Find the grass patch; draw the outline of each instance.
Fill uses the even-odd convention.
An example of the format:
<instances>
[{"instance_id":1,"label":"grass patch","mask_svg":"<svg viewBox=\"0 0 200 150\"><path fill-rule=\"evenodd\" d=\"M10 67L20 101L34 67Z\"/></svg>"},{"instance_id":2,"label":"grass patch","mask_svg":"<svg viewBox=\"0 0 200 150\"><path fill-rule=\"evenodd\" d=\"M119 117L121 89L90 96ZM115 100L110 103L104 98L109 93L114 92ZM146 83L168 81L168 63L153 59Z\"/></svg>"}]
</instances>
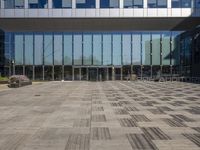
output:
<instances>
[{"instance_id":1,"label":"grass patch","mask_svg":"<svg viewBox=\"0 0 200 150\"><path fill-rule=\"evenodd\" d=\"M8 78L6 77L1 77L0 75L0 81L8 81Z\"/></svg>"}]
</instances>

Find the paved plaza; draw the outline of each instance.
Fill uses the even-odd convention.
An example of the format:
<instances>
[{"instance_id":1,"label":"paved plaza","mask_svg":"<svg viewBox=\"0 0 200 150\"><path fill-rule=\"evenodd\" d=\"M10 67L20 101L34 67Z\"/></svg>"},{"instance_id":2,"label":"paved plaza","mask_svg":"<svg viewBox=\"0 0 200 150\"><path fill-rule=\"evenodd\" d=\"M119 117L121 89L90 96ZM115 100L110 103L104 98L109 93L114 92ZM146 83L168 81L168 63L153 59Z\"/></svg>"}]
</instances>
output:
<instances>
[{"instance_id":1,"label":"paved plaza","mask_svg":"<svg viewBox=\"0 0 200 150\"><path fill-rule=\"evenodd\" d=\"M196 84L172 82L161 83L137 81L137 82L118 81L114 82L80 82L53 82L43 83L11 90L4 90L0 92L0 150L200 150L200 85Z\"/></svg>"}]
</instances>

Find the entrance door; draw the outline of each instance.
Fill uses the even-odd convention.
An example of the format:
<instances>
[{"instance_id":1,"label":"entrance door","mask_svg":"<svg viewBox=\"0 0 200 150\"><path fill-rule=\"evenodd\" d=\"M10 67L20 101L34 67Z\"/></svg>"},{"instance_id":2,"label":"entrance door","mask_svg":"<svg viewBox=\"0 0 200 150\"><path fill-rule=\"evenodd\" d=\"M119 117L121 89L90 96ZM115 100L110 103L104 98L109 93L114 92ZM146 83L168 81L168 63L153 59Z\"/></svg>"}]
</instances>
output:
<instances>
[{"instance_id":1,"label":"entrance door","mask_svg":"<svg viewBox=\"0 0 200 150\"><path fill-rule=\"evenodd\" d=\"M96 68L90 68L88 69L89 75L89 81L97 81L98 79L98 69Z\"/></svg>"}]
</instances>

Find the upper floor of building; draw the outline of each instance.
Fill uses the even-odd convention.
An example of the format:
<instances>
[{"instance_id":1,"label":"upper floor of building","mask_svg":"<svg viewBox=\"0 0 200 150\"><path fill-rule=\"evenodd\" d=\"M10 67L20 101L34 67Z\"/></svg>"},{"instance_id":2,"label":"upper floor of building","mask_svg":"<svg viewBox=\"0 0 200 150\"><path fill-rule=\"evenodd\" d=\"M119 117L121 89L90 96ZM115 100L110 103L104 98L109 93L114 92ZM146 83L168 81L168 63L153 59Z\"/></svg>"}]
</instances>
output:
<instances>
[{"instance_id":1,"label":"upper floor of building","mask_svg":"<svg viewBox=\"0 0 200 150\"><path fill-rule=\"evenodd\" d=\"M0 0L0 18L60 18L107 18L111 17L118 18L118 17L122 18L133 17L191 17L189 16L196 17L200 17L200 0Z\"/></svg>"}]
</instances>

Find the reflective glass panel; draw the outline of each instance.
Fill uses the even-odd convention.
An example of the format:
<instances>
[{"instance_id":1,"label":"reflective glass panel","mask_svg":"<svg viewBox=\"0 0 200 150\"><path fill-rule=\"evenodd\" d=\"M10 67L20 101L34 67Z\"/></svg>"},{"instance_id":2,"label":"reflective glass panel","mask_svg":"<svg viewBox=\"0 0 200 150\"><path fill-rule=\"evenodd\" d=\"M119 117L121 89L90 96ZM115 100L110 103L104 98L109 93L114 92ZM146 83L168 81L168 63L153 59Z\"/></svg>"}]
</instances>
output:
<instances>
[{"instance_id":1,"label":"reflective glass panel","mask_svg":"<svg viewBox=\"0 0 200 150\"><path fill-rule=\"evenodd\" d=\"M72 8L72 0L53 0L53 8Z\"/></svg>"},{"instance_id":2,"label":"reflective glass panel","mask_svg":"<svg viewBox=\"0 0 200 150\"><path fill-rule=\"evenodd\" d=\"M154 33L156 34L152 34L152 65L160 65L160 55L161 57L160 53L161 55L160 46L160 34L158 33Z\"/></svg>"},{"instance_id":3,"label":"reflective glass panel","mask_svg":"<svg viewBox=\"0 0 200 150\"><path fill-rule=\"evenodd\" d=\"M72 52L73 46L72 48L73 43L72 38L72 34L64 34L64 64L67 65L72 65Z\"/></svg>"},{"instance_id":4,"label":"reflective glass panel","mask_svg":"<svg viewBox=\"0 0 200 150\"><path fill-rule=\"evenodd\" d=\"M157 8L167 8L167 0L157 0Z\"/></svg>"},{"instance_id":5,"label":"reflective glass panel","mask_svg":"<svg viewBox=\"0 0 200 150\"><path fill-rule=\"evenodd\" d=\"M123 65L130 65L131 63L131 42L132 44L131 38L131 34L123 34L122 37L122 41L123 47L122 45L123 53Z\"/></svg>"},{"instance_id":6,"label":"reflective glass panel","mask_svg":"<svg viewBox=\"0 0 200 150\"><path fill-rule=\"evenodd\" d=\"M178 32L172 32L172 58L171 62L172 60L172 65L179 65L180 63L180 48L179 43L180 41L180 37Z\"/></svg>"},{"instance_id":7,"label":"reflective glass panel","mask_svg":"<svg viewBox=\"0 0 200 150\"><path fill-rule=\"evenodd\" d=\"M29 8L48 8L48 0L28 0Z\"/></svg>"},{"instance_id":8,"label":"reflective glass panel","mask_svg":"<svg viewBox=\"0 0 200 150\"><path fill-rule=\"evenodd\" d=\"M172 0L172 8L180 8L181 6L181 0Z\"/></svg>"},{"instance_id":9,"label":"reflective glass panel","mask_svg":"<svg viewBox=\"0 0 200 150\"><path fill-rule=\"evenodd\" d=\"M113 34L113 43L112 41L113 45L113 65L121 65L121 51L122 53L121 48L121 34Z\"/></svg>"},{"instance_id":10,"label":"reflective glass panel","mask_svg":"<svg viewBox=\"0 0 200 150\"><path fill-rule=\"evenodd\" d=\"M162 65L170 65L170 37L171 33L169 32L162 34Z\"/></svg>"},{"instance_id":11,"label":"reflective glass panel","mask_svg":"<svg viewBox=\"0 0 200 150\"><path fill-rule=\"evenodd\" d=\"M102 63L102 38L101 34L93 34L93 65L101 65Z\"/></svg>"},{"instance_id":12,"label":"reflective glass panel","mask_svg":"<svg viewBox=\"0 0 200 150\"><path fill-rule=\"evenodd\" d=\"M24 49L25 55L25 65L33 65L33 35L31 34L25 34L25 51Z\"/></svg>"},{"instance_id":13,"label":"reflective glass panel","mask_svg":"<svg viewBox=\"0 0 200 150\"><path fill-rule=\"evenodd\" d=\"M111 35L109 34L103 34L103 65L111 65L112 61L111 63Z\"/></svg>"},{"instance_id":14,"label":"reflective glass panel","mask_svg":"<svg viewBox=\"0 0 200 150\"><path fill-rule=\"evenodd\" d=\"M60 34L54 34L54 65L62 65L62 58L63 54L62 56L63 46L62 35Z\"/></svg>"},{"instance_id":15,"label":"reflective glass panel","mask_svg":"<svg viewBox=\"0 0 200 150\"><path fill-rule=\"evenodd\" d=\"M83 64L86 65L91 65L92 63L92 34L85 34L87 35L83 35Z\"/></svg>"},{"instance_id":16,"label":"reflective glass panel","mask_svg":"<svg viewBox=\"0 0 200 150\"><path fill-rule=\"evenodd\" d=\"M119 8L119 0L100 0L100 8Z\"/></svg>"},{"instance_id":17,"label":"reflective glass panel","mask_svg":"<svg viewBox=\"0 0 200 150\"><path fill-rule=\"evenodd\" d=\"M24 43L23 38L23 34L15 34L15 47L14 45L15 51L15 64L18 65L22 65L23 63L23 45Z\"/></svg>"},{"instance_id":18,"label":"reflective glass panel","mask_svg":"<svg viewBox=\"0 0 200 150\"><path fill-rule=\"evenodd\" d=\"M182 8L191 8L192 1L190 0L182 0Z\"/></svg>"},{"instance_id":19,"label":"reflective glass panel","mask_svg":"<svg viewBox=\"0 0 200 150\"><path fill-rule=\"evenodd\" d=\"M74 47L74 65L82 65L82 35L80 34L75 34L74 37L74 45L73 43Z\"/></svg>"},{"instance_id":20,"label":"reflective glass panel","mask_svg":"<svg viewBox=\"0 0 200 150\"><path fill-rule=\"evenodd\" d=\"M96 0L76 0L76 8L95 8L95 4Z\"/></svg>"},{"instance_id":21,"label":"reflective glass panel","mask_svg":"<svg viewBox=\"0 0 200 150\"><path fill-rule=\"evenodd\" d=\"M151 56L150 52L151 54L150 49L150 34L142 34L142 64L145 65L150 65L151 63L151 59L150 54Z\"/></svg>"},{"instance_id":22,"label":"reflective glass panel","mask_svg":"<svg viewBox=\"0 0 200 150\"><path fill-rule=\"evenodd\" d=\"M196 8L200 8L200 0L195 0L195 6Z\"/></svg>"},{"instance_id":23,"label":"reflective glass panel","mask_svg":"<svg viewBox=\"0 0 200 150\"><path fill-rule=\"evenodd\" d=\"M47 65L52 65L53 63L53 35L51 34L45 34L44 37L44 64Z\"/></svg>"},{"instance_id":24,"label":"reflective glass panel","mask_svg":"<svg viewBox=\"0 0 200 150\"><path fill-rule=\"evenodd\" d=\"M148 8L156 8L157 7L157 3L156 0L148 0Z\"/></svg>"},{"instance_id":25,"label":"reflective glass panel","mask_svg":"<svg viewBox=\"0 0 200 150\"><path fill-rule=\"evenodd\" d=\"M42 65L43 63L43 35L41 34L35 34L35 45L34 46L35 50L34 55L35 53L34 59L35 57L35 65Z\"/></svg>"},{"instance_id":26,"label":"reflective glass panel","mask_svg":"<svg viewBox=\"0 0 200 150\"><path fill-rule=\"evenodd\" d=\"M132 37L132 64L135 65L140 65L141 63L141 34L133 34Z\"/></svg>"},{"instance_id":27,"label":"reflective glass panel","mask_svg":"<svg viewBox=\"0 0 200 150\"><path fill-rule=\"evenodd\" d=\"M4 8L7 9L12 9L16 8L19 9L24 8L24 0L4 0Z\"/></svg>"}]
</instances>

